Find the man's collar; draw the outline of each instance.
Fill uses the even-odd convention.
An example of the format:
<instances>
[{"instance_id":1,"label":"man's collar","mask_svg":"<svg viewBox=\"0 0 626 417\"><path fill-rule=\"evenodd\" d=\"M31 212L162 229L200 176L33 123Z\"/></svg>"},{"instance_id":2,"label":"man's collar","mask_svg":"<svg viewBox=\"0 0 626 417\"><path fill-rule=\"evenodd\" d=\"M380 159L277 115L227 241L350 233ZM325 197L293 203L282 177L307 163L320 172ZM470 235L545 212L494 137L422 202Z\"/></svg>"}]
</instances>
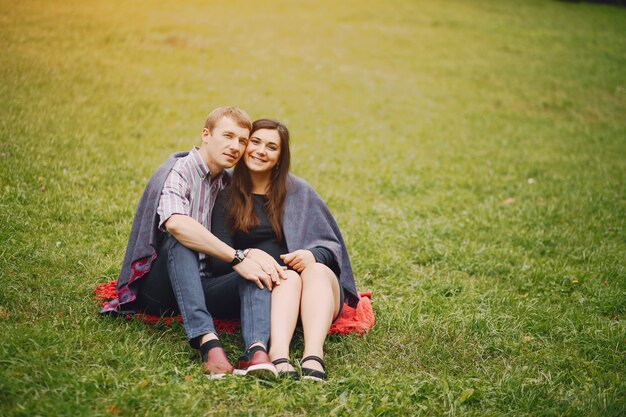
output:
<instances>
[{"instance_id":1,"label":"man's collar","mask_svg":"<svg viewBox=\"0 0 626 417\"><path fill-rule=\"evenodd\" d=\"M200 154L198 147L194 147L191 151L190 154L194 161L194 164L197 170L198 175L203 179L207 179L214 181L221 181L224 173L222 172L218 175L215 178L211 180L211 176L210 170L208 166Z\"/></svg>"}]
</instances>

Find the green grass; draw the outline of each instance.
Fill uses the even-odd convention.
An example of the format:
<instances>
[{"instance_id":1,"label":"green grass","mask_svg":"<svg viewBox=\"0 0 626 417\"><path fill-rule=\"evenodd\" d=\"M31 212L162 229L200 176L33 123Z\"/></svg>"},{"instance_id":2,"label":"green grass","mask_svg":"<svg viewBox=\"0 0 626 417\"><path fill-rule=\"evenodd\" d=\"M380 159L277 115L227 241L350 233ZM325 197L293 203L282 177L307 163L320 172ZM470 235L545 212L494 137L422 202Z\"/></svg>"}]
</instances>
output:
<instances>
[{"instance_id":1,"label":"green grass","mask_svg":"<svg viewBox=\"0 0 626 417\"><path fill-rule=\"evenodd\" d=\"M542 0L516 1L253 2L99 1L0 1L0 414L8 416L73 415L435 415L626 415L626 223L626 8ZM307 179L328 203L346 236L360 290L371 290L378 323L366 336L329 337L326 345L329 381L323 385L290 382L270 383L248 379L206 380L179 324L165 328L100 317L91 289L117 276L136 204L147 178L169 153L196 145L204 118L213 107L231 104L247 109L253 117L279 117L293 132L293 171ZM240 351L238 335L224 337L233 360ZM301 336L294 343L295 355L302 354Z\"/></svg>"}]
</instances>

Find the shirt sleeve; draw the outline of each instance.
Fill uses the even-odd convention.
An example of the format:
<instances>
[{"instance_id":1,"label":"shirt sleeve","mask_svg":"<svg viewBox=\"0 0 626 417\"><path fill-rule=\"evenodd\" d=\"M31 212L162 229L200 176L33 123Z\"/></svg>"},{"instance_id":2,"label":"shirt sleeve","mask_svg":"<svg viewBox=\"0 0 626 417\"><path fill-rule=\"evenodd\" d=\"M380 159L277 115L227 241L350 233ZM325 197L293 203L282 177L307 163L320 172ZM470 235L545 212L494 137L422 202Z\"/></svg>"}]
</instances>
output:
<instances>
[{"instance_id":1,"label":"shirt sleeve","mask_svg":"<svg viewBox=\"0 0 626 417\"><path fill-rule=\"evenodd\" d=\"M339 270L337 263L331 251L325 247L321 246L317 246L309 249L315 258L316 262L324 264L328 267L337 275Z\"/></svg>"},{"instance_id":2,"label":"shirt sleeve","mask_svg":"<svg viewBox=\"0 0 626 417\"><path fill-rule=\"evenodd\" d=\"M190 191L190 187L188 182L176 169L172 169L167 178L164 185L157 210L159 217L159 228L165 232L163 224L174 214L190 215L190 203L189 199Z\"/></svg>"}]
</instances>

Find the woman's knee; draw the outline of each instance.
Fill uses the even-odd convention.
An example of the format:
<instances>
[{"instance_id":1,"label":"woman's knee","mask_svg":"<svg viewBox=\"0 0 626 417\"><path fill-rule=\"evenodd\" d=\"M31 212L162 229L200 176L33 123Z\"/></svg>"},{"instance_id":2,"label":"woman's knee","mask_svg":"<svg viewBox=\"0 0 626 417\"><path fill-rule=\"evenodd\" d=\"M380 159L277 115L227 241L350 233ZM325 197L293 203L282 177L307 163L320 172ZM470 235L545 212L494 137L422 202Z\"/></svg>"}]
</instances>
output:
<instances>
[{"instance_id":1,"label":"woman's knee","mask_svg":"<svg viewBox=\"0 0 626 417\"><path fill-rule=\"evenodd\" d=\"M328 279L332 278L336 279L334 274L332 270L322 263L318 262L311 264L304 269L301 274L302 280L305 284L309 280L318 280L323 277L325 277Z\"/></svg>"},{"instance_id":2,"label":"woman's knee","mask_svg":"<svg viewBox=\"0 0 626 417\"><path fill-rule=\"evenodd\" d=\"M287 279L282 281L290 281L295 283L298 284L302 281L301 280L300 274L293 270L288 270L284 272L287 275Z\"/></svg>"},{"instance_id":3,"label":"woman's knee","mask_svg":"<svg viewBox=\"0 0 626 417\"><path fill-rule=\"evenodd\" d=\"M285 271L288 279L280 279L280 285L276 286L273 291L295 293L299 293L302 288L302 280L300 274L292 270Z\"/></svg>"}]
</instances>

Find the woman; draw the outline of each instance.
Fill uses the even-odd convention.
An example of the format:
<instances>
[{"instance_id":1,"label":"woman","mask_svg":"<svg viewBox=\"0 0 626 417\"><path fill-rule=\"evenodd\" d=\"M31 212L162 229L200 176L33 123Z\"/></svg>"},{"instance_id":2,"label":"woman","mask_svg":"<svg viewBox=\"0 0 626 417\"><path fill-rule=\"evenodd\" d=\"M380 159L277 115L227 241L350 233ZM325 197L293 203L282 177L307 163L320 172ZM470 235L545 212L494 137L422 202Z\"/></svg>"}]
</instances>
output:
<instances>
[{"instance_id":1,"label":"woman","mask_svg":"<svg viewBox=\"0 0 626 417\"><path fill-rule=\"evenodd\" d=\"M301 367L303 379L322 380L326 378L323 359L323 345L331 324L339 315L344 302L356 307L358 297L349 258L338 226L324 203L306 182L289 173L290 155L288 129L277 120L261 119L254 122L248 144L242 160L235 168L230 186L219 195L213 213L212 230L215 235L237 249L257 248L263 250L288 267L287 278L274 287L272 294L271 316L270 356L281 374L297 378L297 373L289 361L289 345L300 316L304 334L304 349ZM217 275L228 272L228 264L212 259L212 272Z\"/></svg>"}]
</instances>

